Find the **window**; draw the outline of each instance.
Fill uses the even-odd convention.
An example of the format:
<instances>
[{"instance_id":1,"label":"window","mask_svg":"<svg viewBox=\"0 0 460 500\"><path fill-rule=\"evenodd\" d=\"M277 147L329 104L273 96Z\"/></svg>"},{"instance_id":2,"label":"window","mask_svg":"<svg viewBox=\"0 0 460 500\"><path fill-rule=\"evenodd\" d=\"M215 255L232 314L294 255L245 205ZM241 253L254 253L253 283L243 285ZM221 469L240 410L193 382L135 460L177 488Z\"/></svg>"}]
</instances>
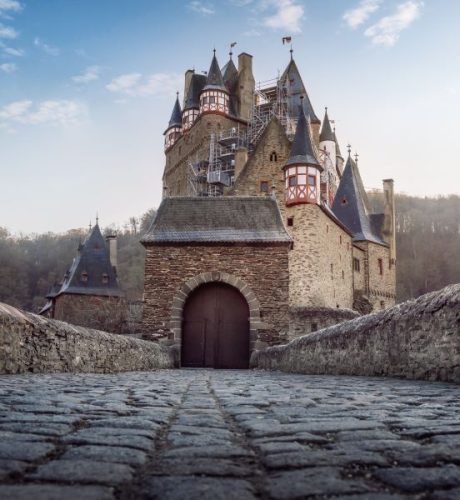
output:
<instances>
[{"instance_id":1,"label":"window","mask_svg":"<svg viewBox=\"0 0 460 500\"><path fill-rule=\"evenodd\" d=\"M261 181L260 184L260 192L264 193L268 193L269 191L269 185L268 181Z\"/></svg>"},{"instance_id":2,"label":"window","mask_svg":"<svg viewBox=\"0 0 460 500\"><path fill-rule=\"evenodd\" d=\"M340 244L342 244L342 237L340 234L339 239Z\"/></svg>"},{"instance_id":3,"label":"window","mask_svg":"<svg viewBox=\"0 0 460 500\"><path fill-rule=\"evenodd\" d=\"M348 203L348 201L346 197L344 196L341 201L342 206L343 205L347 205Z\"/></svg>"},{"instance_id":4,"label":"window","mask_svg":"<svg viewBox=\"0 0 460 500\"><path fill-rule=\"evenodd\" d=\"M297 183L297 181L296 176L293 176L289 177L289 186L291 187L295 187Z\"/></svg>"},{"instance_id":5,"label":"window","mask_svg":"<svg viewBox=\"0 0 460 500\"><path fill-rule=\"evenodd\" d=\"M102 276L102 284L108 284L109 282L109 277L107 273L103 273Z\"/></svg>"},{"instance_id":6,"label":"window","mask_svg":"<svg viewBox=\"0 0 460 500\"><path fill-rule=\"evenodd\" d=\"M211 104L215 104L215 97L213 96L212 95L209 99L209 103Z\"/></svg>"},{"instance_id":7,"label":"window","mask_svg":"<svg viewBox=\"0 0 460 500\"><path fill-rule=\"evenodd\" d=\"M382 301L380 301L380 307L381 309L385 309L385 303L382 299Z\"/></svg>"},{"instance_id":8,"label":"window","mask_svg":"<svg viewBox=\"0 0 460 500\"><path fill-rule=\"evenodd\" d=\"M379 275L383 275L383 261L380 257L378 260Z\"/></svg>"},{"instance_id":9,"label":"window","mask_svg":"<svg viewBox=\"0 0 460 500\"><path fill-rule=\"evenodd\" d=\"M287 226L289 227L293 227L294 225L294 217L288 217L287 220Z\"/></svg>"},{"instance_id":10,"label":"window","mask_svg":"<svg viewBox=\"0 0 460 500\"><path fill-rule=\"evenodd\" d=\"M360 260L357 258L353 258L353 263L354 271L359 272L360 272Z\"/></svg>"},{"instance_id":11,"label":"window","mask_svg":"<svg viewBox=\"0 0 460 500\"><path fill-rule=\"evenodd\" d=\"M270 157L269 157L271 162L276 162L277 160L277 154L274 150L270 155Z\"/></svg>"},{"instance_id":12,"label":"window","mask_svg":"<svg viewBox=\"0 0 460 500\"><path fill-rule=\"evenodd\" d=\"M342 271L342 279L344 279L345 278L344 271L343 269Z\"/></svg>"},{"instance_id":13,"label":"window","mask_svg":"<svg viewBox=\"0 0 460 500\"><path fill-rule=\"evenodd\" d=\"M333 279L334 267L332 263L330 265L331 279Z\"/></svg>"},{"instance_id":14,"label":"window","mask_svg":"<svg viewBox=\"0 0 460 500\"><path fill-rule=\"evenodd\" d=\"M88 280L88 273L85 271L84 270L81 274L81 281L83 282L87 282Z\"/></svg>"},{"instance_id":15,"label":"window","mask_svg":"<svg viewBox=\"0 0 460 500\"><path fill-rule=\"evenodd\" d=\"M311 326L311 332L317 331L318 329L318 324L316 323L312 323Z\"/></svg>"},{"instance_id":16,"label":"window","mask_svg":"<svg viewBox=\"0 0 460 500\"><path fill-rule=\"evenodd\" d=\"M315 186L316 184L316 177L311 175L308 175L308 185L311 186Z\"/></svg>"}]
</instances>

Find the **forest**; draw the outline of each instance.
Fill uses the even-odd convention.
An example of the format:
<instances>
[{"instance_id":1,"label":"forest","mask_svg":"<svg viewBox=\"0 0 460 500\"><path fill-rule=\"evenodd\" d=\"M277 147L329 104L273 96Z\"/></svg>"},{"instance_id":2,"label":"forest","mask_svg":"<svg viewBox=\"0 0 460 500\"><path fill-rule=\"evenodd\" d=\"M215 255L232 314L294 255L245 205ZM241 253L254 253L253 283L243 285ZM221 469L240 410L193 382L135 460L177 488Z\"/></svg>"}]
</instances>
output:
<instances>
[{"instance_id":1,"label":"forest","mask_svg":"<svg viewBox=\"0 0 460 500\"><path fill-rule=\"evenodd\" d=\"M397 257L397 298L398 302L441 288L447 284L460 282L460 196L456 195L420 198L403 194L396 194ZM74 258L79 244L87 235L89 229L72 229L62 234L53 233L12 236L7 229L0 226L0 301L22 309L37 312L45 303L45 297L51 285L60 281ZM155 214L155 209L151 209L140 217L130 217L126 223L119 227L112 226L103 228L103 232L118 232L118 275L128 300L138 300L142 297L143 283L144 250L139 241L143 233L148 229ZM376 211L381 211L381 193L369 192L370 203Z\"/></svg>"}]
</instances>

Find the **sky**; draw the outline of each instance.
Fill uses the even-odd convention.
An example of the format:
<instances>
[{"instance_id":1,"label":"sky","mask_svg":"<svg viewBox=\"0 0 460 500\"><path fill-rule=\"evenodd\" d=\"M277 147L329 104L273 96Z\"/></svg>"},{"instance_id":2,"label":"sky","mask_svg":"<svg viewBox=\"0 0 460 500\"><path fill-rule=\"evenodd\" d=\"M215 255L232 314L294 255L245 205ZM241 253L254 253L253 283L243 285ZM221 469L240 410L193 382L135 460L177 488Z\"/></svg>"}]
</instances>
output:
<instances>
[{"instance_id":1,"label":"sky","mask_svg":"<svg viewBox=\"0 0 460 500\"><path fill-rule=\"evenodd\" d=\"M163 134L172 111L176 90L183 94L183 73L190 68L208 71L214 47L221 67L227 62L230 42L238 42L233 51L252 53L256 82L274 78L289 64L289 46L281 44L282 37L291 36L296 61L317 115L322 119L326 105L334 122L343 154L348 142L359 155L359 168L366 188L380 188L382 178L394 178L396 191L421 196L460 194L460 177L458 112L460 108L459 2L448 0L170 0L0 0L0 225L14 234L60 232L87 226L99 213L100 225L121 224L161 203L163 160Z\"/></svg>"}]
</instances>

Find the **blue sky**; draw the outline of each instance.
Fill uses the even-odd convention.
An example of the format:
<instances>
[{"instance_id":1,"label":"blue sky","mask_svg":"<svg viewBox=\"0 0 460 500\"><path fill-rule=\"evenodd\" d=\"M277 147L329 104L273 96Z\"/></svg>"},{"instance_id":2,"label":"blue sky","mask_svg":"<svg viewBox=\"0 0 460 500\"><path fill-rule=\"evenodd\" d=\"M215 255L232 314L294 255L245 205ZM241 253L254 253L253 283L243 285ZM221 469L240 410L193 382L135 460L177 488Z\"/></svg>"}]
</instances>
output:
<instances>
[{"instance_id":1,"label":"blue sky","mask_svg":"<svg viewBox=\"0 0 460 500\"><path fill-rule=\"evenodd\" d=\"M460 108L460 60L458 53L460 2L445 0L213 0L208 1L104 0L0 0L0 225L15 233L58 232L87 225L98 211L102 225L120 224L160 203L163 162L163 132L169 118L177 89L181 94L185 69L208 70L214 46L221 66L226 63L229 44L236 41L235 54L244 51L254 55L254 71L257 82L276 77L289 61L289 48L281 43L282 36L293 37L294 54L316 112L321 118L326 105L336 126L343 153L349 141L360 156L360 168L366 187L380 187L382 178L394 177L396 190L422 196L460 192L460 163L458 159L458 112Z\"/></svg>"}]
</instances>

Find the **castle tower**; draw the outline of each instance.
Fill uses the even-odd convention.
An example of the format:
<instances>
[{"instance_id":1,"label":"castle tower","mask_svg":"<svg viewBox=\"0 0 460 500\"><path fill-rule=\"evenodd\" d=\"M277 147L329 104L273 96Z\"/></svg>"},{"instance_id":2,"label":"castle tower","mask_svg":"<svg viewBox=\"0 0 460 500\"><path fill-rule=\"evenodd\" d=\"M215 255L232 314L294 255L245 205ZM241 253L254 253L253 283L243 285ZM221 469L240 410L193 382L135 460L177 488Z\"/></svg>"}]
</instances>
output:
<instances>
[{"instance_id":1,"label":"castle tower","mask_svg":"<svg viewBox=\"0 0 460 500\"><path fill-rule=\"evenodd\" d=\"M285 202L287 206L305 203L320 204L320 174L323 169L315 155L309 123L308 123L302 106L299 106L299 116L295 136L291 147L290 156L284 168L285 184Z\"/></svg>"},{"instance_id":2,"label":"castle tower","mask_svg":"<svg viewBox=\"0 0 460 500\"><path fill-rule=\"evenodd\" d=\"M324 169L324 171L321 177L321 192L323 201L331 207L338 183L338 177L336 169L336 146L334 136L328 116L327 107L325 109L325 114L319 139L319 147L323 155L322 162Z\"/></svg>"},{"instance_id":3,"label":"castle tower","mask_svg":"<svg viewBox=\"0 0 460 500\"><path fill-rule=\"evenodd\" d=\"M204 114L209 113L228 115L230 103L229 100L229 93L225 85L214 50L214 54L208 74L206 84L200 96L200 113Z\"/></svg>"},{"instance_id":4,"label":"castle tower","mask_svg":"<svg viewBox=\"0 0 460 500\"><path fill-rule=\"evenodd\" d=\"M199 115L200 111L200 95L206 83L206 76L193 73L191 75L188 71L186 74L184 108L182 115L182 131L185 133L192 127Z\"/></svg>"},{"instance_id":5,"label":"castle tower","mask_svg":"<svg viewBox=\"0 0 460 500\"><path fill-rule=\"evenodd\" d=\"M180 137L182 129L182 114L178 93L177 94L176 101L174 105L170 120L169 119L168 128L164 131L165 140L164 145L165 151L172 147L179 137Z\"/></svg>"},{"instance_id":6,"label":"castle tower","mask_svg":"<svg viewBox=\"0 0 460 500\"><path fill-rule=\"evenodd\" d=\"M238 57L238 79L236 87L236 94L238 105L238 117L246 121L250 121L254 103L255 81L252 70L252 55L245 53L241 53Z\"/></svg>"},{"instance_id":7,"label":"castle tower","mask_svg":"<svg viewBox=\"0 0 460 500\"><path fill-rule=\"evenodd\" d=\"M319 139L320 143L319 144L321 150L326 152L330 159L335 169L336 162L336 145L333 131L332 130L328 115L327 106L325 109L325 114Z\"/></svg>"}]
</instances>

